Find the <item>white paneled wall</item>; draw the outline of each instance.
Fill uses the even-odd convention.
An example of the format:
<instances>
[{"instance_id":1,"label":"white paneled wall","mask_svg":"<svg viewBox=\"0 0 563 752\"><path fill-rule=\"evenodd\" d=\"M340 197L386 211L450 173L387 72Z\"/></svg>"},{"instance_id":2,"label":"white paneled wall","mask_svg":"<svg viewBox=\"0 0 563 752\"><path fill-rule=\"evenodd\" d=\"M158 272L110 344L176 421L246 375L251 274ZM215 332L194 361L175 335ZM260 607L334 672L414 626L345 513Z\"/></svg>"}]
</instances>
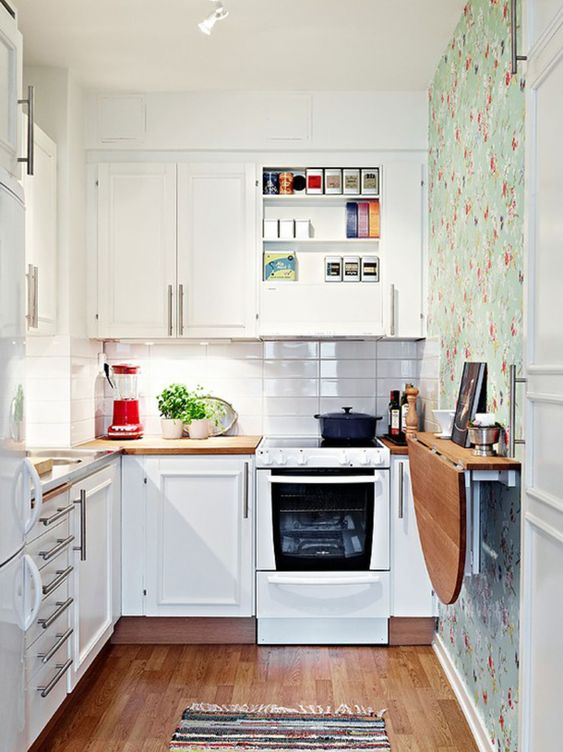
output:
<instances>
[{"instance_id":1,"label":"white paneled wall","mask_svg":"<svg viewBox=\"0 0 563 752\"><path fill-rule=\"evenodd\" d=\"M64 335L42 337L38 336L29 337L26 344L26 444L31 447L64 447L91 439L103 431L103 419L100 414L99 429L96 432L96 404L103 408L103 385L97 374L97 354L101 347L100 343L84 339L73 338Z\"/></svg>"},{"instance_id":2,"label":"white paneled wall","mask_svg":"<svg viewBox=\"0 0 563 752\"><path fill-rule=\"evenodd\" d=\"M313 417L315 413L338 410L343 406L384 416L378 427L379 432L387 431L387 408L390 389L403 389L406 381L419 382L420 364L420 342L300 341L255 343L138 345L109 342L104 345L110 363L131 362L141 365L141 410L147 435L161 433L156 396L163 387L174 382L181 382L191 387L201 384L206 390L231 402L240 415L237 432L242 434L305 435L318 433L318 423ZM111 390L106 385L103 406L98 406L98 412L104 412L104 430L111 419Z\"/></svg>"},{"instance_id":3,"label":"white paneled wall","mask_svg":"<svg viewBox=\"0 0 563 752\"><path fill-rule=\"evenodd\" d=\"M439 338L432 338L418 342L419 371L418 380L420 395L418 406L422 427L427 431L439 431L440 427L435 420L432 411L440 407L446 409L450 408L455 409L455 405L439 405L440 347Z\"/></svg>"}]
</instances>

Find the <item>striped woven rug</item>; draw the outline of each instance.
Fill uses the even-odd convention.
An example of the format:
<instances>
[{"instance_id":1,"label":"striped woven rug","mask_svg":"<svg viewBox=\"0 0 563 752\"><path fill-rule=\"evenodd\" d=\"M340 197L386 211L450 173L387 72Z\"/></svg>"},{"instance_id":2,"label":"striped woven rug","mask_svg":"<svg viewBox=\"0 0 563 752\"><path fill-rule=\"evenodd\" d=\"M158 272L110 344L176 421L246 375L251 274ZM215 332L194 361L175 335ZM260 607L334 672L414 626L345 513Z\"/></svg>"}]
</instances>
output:
<instances>
[{"instance_id":1,"label":"striped woven rug","mask_svg":"<svg viewBox=\"0 0 563 752\"><path fill-rule=\"evenodd\" d=\"M184 711L181 722L173 736L170 746L171 751L193 752L242 750L249 752L298 752L309 750L346 750L350 752L360 752L366 750L391 750L381 712L377 713L372 709L360 706L341 706L333 710L320 706L299 706L295 708L286 708L275 705L233 706L193 704Z\"/></svg>"}]
</instances>

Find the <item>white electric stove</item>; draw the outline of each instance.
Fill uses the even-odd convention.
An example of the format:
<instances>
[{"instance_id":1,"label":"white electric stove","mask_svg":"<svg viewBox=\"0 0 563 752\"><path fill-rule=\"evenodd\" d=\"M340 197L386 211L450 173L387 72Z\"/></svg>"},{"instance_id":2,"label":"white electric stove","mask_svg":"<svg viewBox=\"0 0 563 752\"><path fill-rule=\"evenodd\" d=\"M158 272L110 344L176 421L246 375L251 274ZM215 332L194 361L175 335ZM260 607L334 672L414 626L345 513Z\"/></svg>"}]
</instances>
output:
<instances>
[{"instance_id":1,"label":"white electric stove","mask_svg":"<svg viewBox=\"0 0 563 752\"><path fill-rule=\"evenodd\" d=\"M389 474L390 452L378 439L361 444L336 444L313 437L266 437L256 451L257 485L257 576L256 599L259 644L385 644L388 640L388 620L390 612L389 579Z\"/></svg>"}]
</instances>

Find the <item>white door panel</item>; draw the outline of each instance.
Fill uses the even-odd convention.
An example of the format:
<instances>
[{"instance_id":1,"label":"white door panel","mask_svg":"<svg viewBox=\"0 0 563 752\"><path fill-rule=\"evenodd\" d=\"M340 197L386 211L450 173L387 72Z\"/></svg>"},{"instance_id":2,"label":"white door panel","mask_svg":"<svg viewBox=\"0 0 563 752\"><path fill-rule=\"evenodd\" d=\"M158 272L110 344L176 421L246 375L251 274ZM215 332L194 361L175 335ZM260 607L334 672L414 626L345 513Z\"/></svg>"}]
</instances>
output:
<instances>
[{"instance_id":1,"label":"white door panel","mask_svg":"<svg viewBox=\"0 0 563 752\"><path fill-rule=\"evenodd\" d=\"M563 12L558 22L546 32L547 43L536 48L530 57L527 75L528 104L527 157L527 226L526 365L525 462L523 504L521 628L521 752L557 752L562 748L558 727L563 689L563 651L560 646L563 623L563 457L559 448L563 427L563 337L561 330L563 307L561 292L561 263L563 187L563 153L560 147L560 135L563 129Z\"/></svg>"},{"instance_id":2,"label":"white door panel","mask_svg":"<svg viewBox=\"0 0 563 752\"><path fill-rule=\"evenodd\" d=\"M24 750L23 737L25 726L24 663L24 634L23 630L24 610L24 559L22 554L15 557L9 562L0 567L0 660L1 664L0 685L0 698L1 750Z\"/></svg>"},{"instance_id":3,"label":"white door panel","mask_svg":"<svg viewBox=\"0 0 563 752\"><path fill-rule=\"evenodd\" d=\"M16 22L9 12L0 3L0 166L17 176L20 171L17 160L21 146L19 135L20 106L17 101L20 96L22 85L22 38L17 28Z\"/></svg>"},{"instance_id":4,"label":"white door panel","mask_svg":"<svg viewBox=\"0 0 563 752\"><path fill-rule=\"evenodd\" d=\"M173 335L175 323L174 308L176 297L176 167L172 164L144 163L99 164L98 181L98 336L103 337L167 337Z\"/></svg>"}]
</instances>

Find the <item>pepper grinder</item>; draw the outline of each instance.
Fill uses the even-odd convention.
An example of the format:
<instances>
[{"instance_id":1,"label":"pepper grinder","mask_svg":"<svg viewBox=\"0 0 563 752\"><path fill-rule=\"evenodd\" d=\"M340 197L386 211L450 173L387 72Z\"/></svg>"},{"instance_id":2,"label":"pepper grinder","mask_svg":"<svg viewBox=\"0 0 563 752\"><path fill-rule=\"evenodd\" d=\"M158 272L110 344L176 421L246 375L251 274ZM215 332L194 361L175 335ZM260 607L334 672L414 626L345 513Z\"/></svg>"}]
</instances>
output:
<instances>
[{"instance_id":1,"label":"pepper grinder","mask_svg":"<svg viewBox=\"0 0 563 752\"><path fill-rule=\"evenodd\" d=\"M416 437L419 425L419 421L416 409L416 401L419 393L419 389L412 385L406 387L406 393L408 405L408 410L406 418L406 431L405 431L407 439Z\"/></svg>"}]
</instances>

